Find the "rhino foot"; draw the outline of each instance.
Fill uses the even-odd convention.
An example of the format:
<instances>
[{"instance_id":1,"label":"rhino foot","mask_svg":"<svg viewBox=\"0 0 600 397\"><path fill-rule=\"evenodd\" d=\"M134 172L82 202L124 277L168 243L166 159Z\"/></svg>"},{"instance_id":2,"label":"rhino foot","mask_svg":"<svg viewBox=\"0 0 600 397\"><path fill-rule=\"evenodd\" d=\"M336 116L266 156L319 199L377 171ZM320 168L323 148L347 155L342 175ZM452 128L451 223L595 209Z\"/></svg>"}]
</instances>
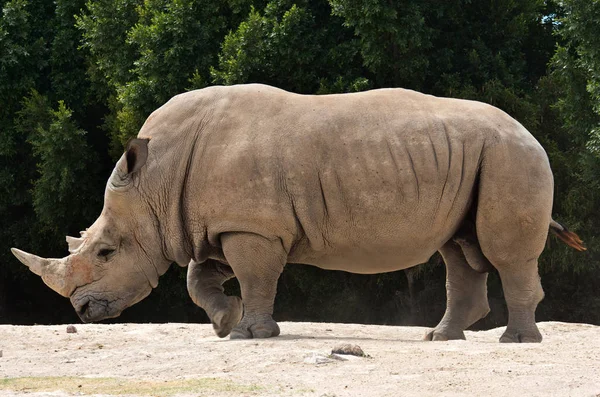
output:
<instances>
[{"instance_id":1,"label":"rhino foot","mask_svg":"<svg viewBox=\"0 0 600 397\"><path fill-rule=\"evenodd\" d=\"M511 330L507 329L503 334L500 339L500 343L540 343L542 340L542 336L536 326L536 329L525 331Z\"/></svg>"},{"instance_id":2,"label":"rhino foot","mask_svg":"<svg viewBox=\"0 0 600 397\"><path fill-rule=\"evenodd\" d=\"M232 330L230 336L231 339L241 339L262 338L266 338L278 336L280 333L280 329L278 325L274 320L270 319L262 322L258 322L251 325L246 325L244 321L239 325Z\"/></svg>"},{"instance_id":3,"label":"rhino foot","mask_svg":"<svg viewBox=\"0 0 600 397\"><path fill-rule=\"evenodd\" d=\"M233 328L241 321L243 314L243 306L241 298L234 296L229 296L227 299L228 305L227 309L220 310L213 316L212 323L214 331L220 338L224 338L231 333Z\"/></svg>"},{"instance_id":4,"label":"rhino foot","mask_svg":"<svg viewBox=\"0 0 600 397\"><path fill-rule=\"evenodd\" d=\"M423 338L424 341L442 341L466 339L464 332L462 330L458 331L442 330L433 329L425 334Z\"/></svg>"}]
</instances>

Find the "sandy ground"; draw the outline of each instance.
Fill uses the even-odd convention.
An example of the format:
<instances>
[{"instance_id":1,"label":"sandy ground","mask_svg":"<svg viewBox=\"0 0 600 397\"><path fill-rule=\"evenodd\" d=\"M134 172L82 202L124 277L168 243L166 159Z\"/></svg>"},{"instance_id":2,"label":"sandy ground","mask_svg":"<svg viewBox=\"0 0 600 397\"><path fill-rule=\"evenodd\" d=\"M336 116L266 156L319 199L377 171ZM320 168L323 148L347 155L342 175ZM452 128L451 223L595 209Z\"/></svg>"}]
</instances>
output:
<instances>
[{"instance_id":1,"label":"sandy ground","mask_svg":"<svg viewBox=\"0 0 600 397\"><path fill-rule=\"evenodd\" d=\"M78 333L66 333L66 326L0 326L0 396L45 396L129 394L143 396L483 396L600 396L600 326L551 322L538 324L545 340L540 344L498 344L503 329L466 333L468 341L432 342L419 341L426 328L316 323L280 323L282 336L266 340L232 341L215 337L209 324L152 324L76 325ZM344 343L358 344L369 357L342 356L337 358L330 356L332 348Z\"/></svg>"}]
</instances>

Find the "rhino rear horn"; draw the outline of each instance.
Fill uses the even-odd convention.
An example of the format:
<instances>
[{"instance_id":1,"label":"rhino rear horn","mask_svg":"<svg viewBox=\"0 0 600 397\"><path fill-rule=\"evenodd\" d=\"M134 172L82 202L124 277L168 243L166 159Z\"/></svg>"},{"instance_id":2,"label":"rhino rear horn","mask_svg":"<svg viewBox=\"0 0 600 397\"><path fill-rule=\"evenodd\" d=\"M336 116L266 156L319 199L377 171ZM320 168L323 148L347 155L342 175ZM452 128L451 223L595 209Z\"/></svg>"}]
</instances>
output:
<instances>
[{"instance_id":1,"label":"rhino rear horn","mask_svg":"<svg viewBox=\"0 0 600 397\"><path fill-rule=\"evenodd\" d=\"M75 253L81 246L84 242L84 238L82 237L78 238L69 236L66 236L66 240L68 244L68 249L71 254Z\"/></svg>"},{"instance_id":2,"label":"rhino rear horn","mask_svg":"<svg viewBox=\"0 0 600 397\"><path fill-rule=\"evenodd\" d=\"M66 259L48 259L37 256L15 248L11 248L11 251L16 258L30 269L34 274L41 276L45 284L64 297L69 297L74 288L70 286L65 276L66 271Z\"/></svg>"}]
</instances>

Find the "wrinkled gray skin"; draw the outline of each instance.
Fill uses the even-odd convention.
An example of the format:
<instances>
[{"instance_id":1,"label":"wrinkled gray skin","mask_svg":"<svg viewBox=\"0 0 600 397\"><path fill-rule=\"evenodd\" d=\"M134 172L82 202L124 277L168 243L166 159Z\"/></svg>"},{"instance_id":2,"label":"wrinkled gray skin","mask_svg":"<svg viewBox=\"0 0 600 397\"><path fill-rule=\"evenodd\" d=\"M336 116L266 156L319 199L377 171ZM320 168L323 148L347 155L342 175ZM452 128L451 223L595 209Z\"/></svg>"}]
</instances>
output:
<instances>
[{"instance_id":1,"label":"wrinkled gray skin","mask_svg":"<svg viewBox=\"0 0 600 397\"><path fill-rule=\"evenodd\" d=\"M188 267L188 289L193 301L207 311L219 336L237 338L268 337L280 334L272 315L277 281L286 263L305 263L322 268L367 274L395 271L425 262L438 250L447 265L447 310L442 320L425 338L432 341L464 338L464 330L489 312L486 287L487 271L495 267L500 274L509 311L509 321L501 342L539 342L542 338L535 323L534 312L543 295L536 263L548 237L553 197L553 178L545 151L522 125L497 108L479 102L439 98L397 88L341 95L302 96L259 84L225 87L212 87L176 96L150 116L117 165L106 187L104 208L98 220L79 239L69 238L71 255L62 259L45 259L14 249L15 255L60 294L68 297L84 322L118 316L126 308L146 297L172 262ZM222 282L234 276L240 281L242 299L224 296Z\"/></svg>"}]
</instances>

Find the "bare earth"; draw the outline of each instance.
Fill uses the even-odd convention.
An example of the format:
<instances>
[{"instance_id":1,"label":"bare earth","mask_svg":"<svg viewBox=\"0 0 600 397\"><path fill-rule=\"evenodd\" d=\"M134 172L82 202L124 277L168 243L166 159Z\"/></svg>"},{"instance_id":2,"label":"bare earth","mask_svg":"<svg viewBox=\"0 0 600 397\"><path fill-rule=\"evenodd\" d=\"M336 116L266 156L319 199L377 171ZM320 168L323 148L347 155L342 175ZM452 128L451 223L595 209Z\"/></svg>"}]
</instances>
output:
<instances>
[{"instance_id":1,"label":"bare earth","mask_svg":"<svg viewBox=\"0 0 600 397\"><path fill-rule=\"evenodd\" d=\"M464 396L600 396L600 326L551 322L538 324L545 340L540 344L498 344L503 328L480 332L467 332L467 341L435 342L420 342L426 328L317 323L285 323L280 323L282 336L267 340L232 341L215 337L209 324L152 324L76 325L78 333L66 333L67 326L0 326L0 396L132 395L143 396ZM369 357L330 356L332 348L345 343L358 344Z\"/></svg>"}]
</instances>

